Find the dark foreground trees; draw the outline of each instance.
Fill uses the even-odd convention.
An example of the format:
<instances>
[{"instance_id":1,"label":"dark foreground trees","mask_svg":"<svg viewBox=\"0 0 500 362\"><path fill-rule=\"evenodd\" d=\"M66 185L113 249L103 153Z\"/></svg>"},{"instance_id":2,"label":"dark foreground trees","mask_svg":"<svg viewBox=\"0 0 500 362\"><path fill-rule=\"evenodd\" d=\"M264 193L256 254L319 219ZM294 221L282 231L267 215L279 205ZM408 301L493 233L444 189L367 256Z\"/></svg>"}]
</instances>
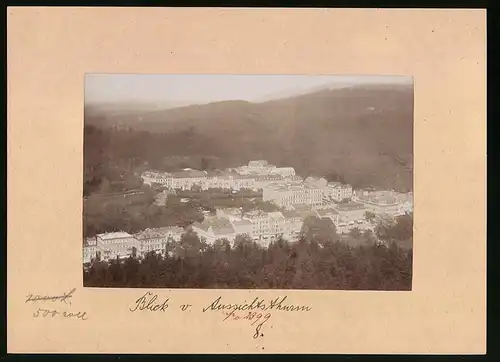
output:
<instances>
[{"instance_id":1,"label":"dark foreground trees","mask_svg":"<svg viewBox=\"0 0 500 362\"><path fill-rule=\"evenodd\" d=\"M149 254L142 260L130 258L123 261L95 262L84 273L84 285L91 287L197 288L319 289L374 290L411 290L412 278L412 251L399 248L395 241L388 246L368 241L363 245L352 246L345 242L317 240L313 238L292 243L282 240L275 241L267 248L260 247L250 239L238 237L232 248L227 240L219 240L213 245L208 245L198 240L196 234L188 233L178 244L174 256Z\"/></svg>"}]
</instances>

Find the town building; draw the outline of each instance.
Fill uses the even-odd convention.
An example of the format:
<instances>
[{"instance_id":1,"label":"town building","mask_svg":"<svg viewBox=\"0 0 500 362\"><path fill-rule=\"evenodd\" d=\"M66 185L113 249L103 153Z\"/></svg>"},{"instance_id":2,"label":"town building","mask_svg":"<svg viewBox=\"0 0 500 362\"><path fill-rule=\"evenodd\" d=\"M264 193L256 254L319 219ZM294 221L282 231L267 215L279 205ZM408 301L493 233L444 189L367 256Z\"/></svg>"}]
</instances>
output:
<instances>
[{"instance_id":1,"label":"town building","mask_svg":"<svg viewBox=\"0 0 500 362\"><path fill-rule=\"evenodd\" d=\"M274 212L268 213L261 210L254 210L247 213L246 212L242 219L249 221L252 225L251 238L263 246L267 246L272 241L276 240L284 234L284 226L285 219L281 212Z\"/></svg>"},{"instance_id":2,"label":"town building","mask_svg":"<svg viewBox=\"0 0 500 362\"><path fill-rule=\"evenodd\" d=\"M217 209L216 212L217 217L225 219L229 221L233 227L237 235L244 234L250 237L255 241L266 247L269 243L278 239L284 235L286 231L286 219L281 212L265 212L261 210L255 210L245 213L244 213L239 209Z\"/></svg>"},{"instance_id":3,"label":"town building","mask_svg":"<svg viewBox=\"0 0 500 362\"><path fill-rule=\"evenodd\" d=\"M295 169L292 167L278 167L274 165L269 164L266 160L257 160L255 161L251 161L246 165L241 166L235 169L238 173L242 175L263 176L280 175L278 176L284 177L295 176Z\"/></svg>"},{"instance_id":4,"label":"town building","mask_svg":"<svg viewBox=\"0 0 500 362\"><path fill-rule=\"evenodd\" d=\"M86 237L83 247L83 263L90 263L94 260L96 259L97 253L97 244L96 237L88 237L87 239Z\"/></svg>"},{"instance_id":5,"label":"town building","mask_svg":"<svg viewBox=\"0 0 500 362\"><path fill-rule=\"evenodd\" d=\"M239 220L241 220L243 216L243 212L242 209L238 208L226 208L222 209L218 208L217 210L216 208L216 216L220 218L225 218L231 221L231 222Z\"/></svg>"},{"instance_id":6,"label":"town building","mask_svg":"<svg viewBox=\"0 0 500 362\"><path fill-rule=\"evenodd\" d=\"M143 256L150 252L155 252L155 253L164 255L165 251L166 241L163 234L155 230L151 229L145 229L133 235L139 242L139 254Z\"/></svg>"},{"instance_id":7,"label":"town building","mask_svg":"<svg viewBox=\"0 0 500 362\"><path fill-rule=\"evenodd\" d=\"M293 242L299 240L301 230L303 225L304 217L298 212L294 210L289 210L291 211L286 211L282 212L285 220L284 227L283 238L289 241Z\"/></svg>"},{"instance_id":8,"label":"town building","mask_svg":"<svg viewBox=\"0 0 500 362\"><path fill-rule=\"evenodd\" d=\"M301 184L305 181L304 180L301 176L295 175L291 176L289 176L284 178L283 182L287 183L288 184Z\"/></svg>"},{"instance_id":9,"label":"town building","mask_svg":"<svg viewBox=\"0 0 500 362\"><path fill-rule=\"evenodd\" d=\"M164 227L160 227L152 229L153 230L161 234L163 234L162 235L166 242L173 241L177 242L181 240L182 234L184 233L184 229L180 227L176 226L168 226Z\"/></svg>"},{"instance_id":10,"label":"town building","mask_svg":"<svg viewBox=\"0 0 500 362\"><path fill-rule=\"evenodd\" d=\"M240 220L235 220L231 221L233 227L237 235L244 235L250 237L252 237L253 225L251 221L244 219L238 219Z\"/></svg>"},{"instance_id":11,"label":"town building","mask_svg":"<svg viewBox=\"0 0 500 362\"><path fill-rule=\"evenodd\" d=\"M327 186L328 182L325 178L313 176L308 176L304 181L304 183L310 185L314 186L318 188L324 188Z\"/></svg>"},{"instance_id":12,"label":"town building","mask_svg":"<svg viewBox=\"0 0 500 362\"><path fill-rule=\"evenodd\" d=\"M154 184L159 184L166 187L171 187L172 181L172 175L168 173L164 172L156 171L146 171L141 174L141 177L144 184L147 185L151 186Z\"/></svg>"},{"instance_id":13,"label":"town building","mask_svg":"<svg viewBox=\"0 0 500 362\"><path fill-rule=\"evenodd\" d=\"M235 169L230 169L215 171L201 171L190 169L185 169L181 171L170 173L155 171L146 171L141 174L144 184L149 185L159 184L167 188L189 190L195 185L200 186L202 190L207 190L211 188L219 188L237 190L245 188L255 190L262 189L272 183L281 182L286 178L292 179L296 178L294 167L278 167L269 164L264 160L258 160L256 161L250 161L248 165L242 166ZM302 178L296 177L300 180Z\"/></svg>"},{"instance_id":14,"label":"town building","mask_svg":"<svg viewBox=\"0 0 500 362\"><path fill-rule=\"evenodd\" d=\"M273 170L276 169L276 166L270 164L265 160L254 160L256 161L251 161L246 165L241 166L237 168L237 172L241 174L245 174L247 175L251 174L256 175L270 175Z\"/></svg>"},{"instance_id":15,"label":"town building","mask_svg":"<svg viewBox=\"0 0 500 362\"><path fill-rule=\"evenodd\" d=\"M270 170L270 172L271 175L279 175L285 178L286 177L290 177L295 176L295 169L292 167L276 167Z\"/></svg>"},{"instance_id":16,"label":"town building","mask_svg":"<svg viewBox=\"0 0 500 362\"><path fill-rule=\"evenodd\" d=\"M138 240L128 233L124 232L111 232L96 235L97 253L100 256L101 260L108 260L118 258L125 258L133 255L138 252L140 245Z\"/></svg>"},{"instance_id":17,"label":"town building","mask_svg":"<svg viewBox=\"0 0 500 362\"><path fill-rule=\"evenodd\" d=\"M232 188L235 190L248 189L255 189L256 187L256 182L255 177L250 176L246 175L237 175L233 177L233 183L234 183Z\"/></svg>"},{"instance_id":18,"label":"town building","mask_svg":"<svg viewBox=\"0 0 500 362\"><path fill-rule=\"evenodd\" d=\"M216 240L223 239L227 239L232 245L236 236L236 233L231 223L228 219L216 217L212 217L208 218L205 218L203 222L196 222L191 225L191 229L197 234L200 239L205 241L208 244L213 245Z\"/></svg>"},{"instance_id":19,"label":"town building","mask_svg":"<svg viewBox=\"0 0 500 362\"><path fill-rule=\"evenodd\" d=\"M263 188L263 201L268 201L272 202L278 206L287 209L291 208L297 204L306 204L314 206L320 206L323 201L323 191L322 189L310 184L295 185L277 184L273 184Z\"/></svg>"},{"instance_id":20,"label":"town building","mask_svg":"<svg viewBox=\"0 0 500 362\"><path fill-rule=\"evenodd\" d=\"M217 188L237 190L244 189L242 188L253 189L255 186L255 177L248 175L241 175L236 172L232 171L211 171L207 173L207 178L202 182L201 186L203 190L207 190L211 188Z\"/></svg>"},{"instance_id":21,"label":"town building","mask_svg":"<svg viewBox=\"0 0 500 362\"><path fill-rule=\"evenodd\" d=\"M317 217L321 219L327 218L331 220L336 226L339 224L339 212L335 209L331 208L329 209L321 209L315 210L316 214L316 218Z\"/></svg>"},{"instance_id":22,"label":"town building","mask_svg":"<svg viewBox=\"0 0 500 362\"><path fill-rule=\"evenodd\" d=\"M201 185L207 178L207 171L201 171L189 169L186 169L181 171L175 172L172 173L172 187L175 189L179 189L186 190L191 189L193 185L197 185L201 186Z\"/></svg>"},{"instance_id":23,"label":"town building","mask_svg":"<svg viewBox=\"0 0 500 362\"><path fill-rule=\"evenodd\" d=\"M393 217L405 214L413 211L413 206L412 193L402 194L391 191L363 191L363 192L356 193L355 200L365 205L366 210L374 213L378 215L386 214Z\"/></svg>"},{"instance_id":24,"label":"town building","mask_svg":"<svg viewBox=\"0 0 500 362\"><path fill-rule=\"evenodd\" d=\"M249 161L248 166L250 168L259 169L264 168L269 166L268 162L265 160L257 160L255 161Z\"/></svg>"},{"instance_id":25,"label":"town building","mask_svg":"<svg viewBox=\"0 0 500 362\"><path fill-rule=\"evenodd\" d=\"M342 184L339 182L329 182L325 190L325 194L326 198L339 202L347 199L351 199L353 196L353 190L351 184Z\"/></svg>"},{"instance_id":26,"label":"town building","mask_svg":"<svg viewBox=\"0 0 500 362\"><path fill-rule=\"evenodd\" d=\"M339 214L338 219L338 223L336 224L337 232L341 233L345 233L355 228L362 229L368 228L369 224L366 220L365 215L366 209L364 205L360 203L352 202L351 203L339 204L337 206L337 210Z\"/></svg>"},{"instance_id":27,"label":"town building","mask_svg":"<svg viewBox=\"0 0 500 362\"><path fill-rule=\"evenodd\" d=\"M254 188L257 189L264 189L269 186L275 184L279 184L283 183L284 177L280 175L260 175L262 176L257 176L255 177L255 181Z\"/></svg>"}]
</instances>

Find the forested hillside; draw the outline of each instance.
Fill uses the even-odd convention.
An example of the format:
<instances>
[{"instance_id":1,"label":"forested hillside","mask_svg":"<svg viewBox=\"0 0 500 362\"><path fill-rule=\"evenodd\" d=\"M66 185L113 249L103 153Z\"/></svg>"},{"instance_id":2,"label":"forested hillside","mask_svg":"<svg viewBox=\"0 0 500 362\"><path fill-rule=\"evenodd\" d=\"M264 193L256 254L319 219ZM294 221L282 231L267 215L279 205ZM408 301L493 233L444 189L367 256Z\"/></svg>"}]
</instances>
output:
<instances>
[{"instance_id":1,"label":"forested hillside","mask_svg":"<svg viewBox=\"0 0 500 362\"><path fill-rule=\"evenodd\" d=\"M85 122L85 178L88 190L95 189L104 178L114 177L110 168L129 177L128 171L144 165L167 170L181 167L206 168L224 168L246 163L252 159L265 159L274 164L295 167L298 173L305 176L311 174L323 175L333 180L341 178L355 187L370 186L401 191L412 190L413 166L413 88L409 86L370 85L316 92L295 97L259 103L252 103L241 101L229 101L183 107L161 111L107 114L103 112L91 111L91 106L87 106Z\"/></svg>"}]
</instances>

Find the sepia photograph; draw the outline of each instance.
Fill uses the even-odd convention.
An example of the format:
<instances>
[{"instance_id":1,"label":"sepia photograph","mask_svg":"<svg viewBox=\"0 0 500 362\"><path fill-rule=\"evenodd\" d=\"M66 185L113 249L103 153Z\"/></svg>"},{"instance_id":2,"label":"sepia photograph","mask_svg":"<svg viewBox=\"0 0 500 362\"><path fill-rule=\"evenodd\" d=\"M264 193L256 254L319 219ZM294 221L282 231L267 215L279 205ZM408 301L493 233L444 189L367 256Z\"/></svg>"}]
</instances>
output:
<instances>
[{"instance_id":1,"label":"sepia photograph","mask_svg":"<svg viewBox=\"0 0 500 362\"><path fill-rule=\"evenodd\" d=\"M139 288L375 290L412 291L413 237L413 148L414 94L413 77L400 75L283 75L85 74L84 122L82 263L84 287Z\"/></svg>"}]
</instances>

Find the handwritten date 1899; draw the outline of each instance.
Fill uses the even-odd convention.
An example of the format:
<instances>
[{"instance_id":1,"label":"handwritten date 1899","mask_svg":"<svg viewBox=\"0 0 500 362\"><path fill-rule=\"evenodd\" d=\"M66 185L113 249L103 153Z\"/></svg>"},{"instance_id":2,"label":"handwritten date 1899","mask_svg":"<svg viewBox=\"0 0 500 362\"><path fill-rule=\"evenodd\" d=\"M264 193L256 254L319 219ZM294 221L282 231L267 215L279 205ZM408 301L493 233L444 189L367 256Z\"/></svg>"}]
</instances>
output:
<instances>
[{"instance_id":1,"label":"handwritten date 1899","mask_svg":"<svg viewBox=\"0 0 500 362\"><path fill-rule=\"evenodd\" d=\"M261 330L263 326L271 317L271 313L254 312L250 311L248 313L244 314L237 313L233 310L229 312L225 312L226 316L223 321L229 320L246 320L253 321L250 326L256 326L255 331L253 338L255 339L263 336Z\"/></svg>"}]
</instances>

